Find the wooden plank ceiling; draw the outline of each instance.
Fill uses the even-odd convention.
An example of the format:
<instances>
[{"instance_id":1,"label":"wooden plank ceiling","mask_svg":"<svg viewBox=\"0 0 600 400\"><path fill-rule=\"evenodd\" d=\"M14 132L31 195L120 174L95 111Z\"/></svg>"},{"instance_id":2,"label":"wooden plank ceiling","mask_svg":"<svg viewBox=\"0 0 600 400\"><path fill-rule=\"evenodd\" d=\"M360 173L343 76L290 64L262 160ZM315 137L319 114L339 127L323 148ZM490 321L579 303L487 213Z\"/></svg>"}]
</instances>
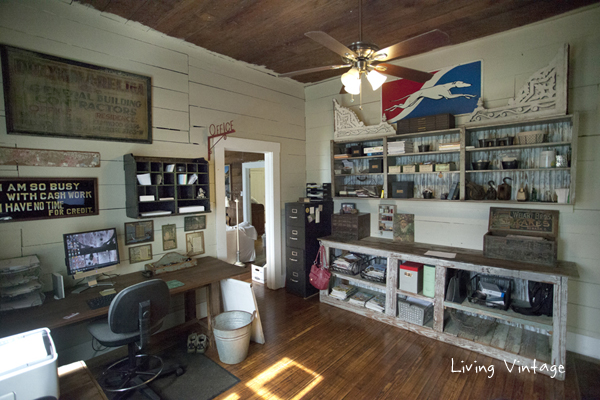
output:
<instances>
[{"instance_id":1,"label":"wooden plank ceiling","mask_svg":"<svg viewBox=\"0 0 600 400\"><path fill-rule=\"evenodd\" d=\"M277 73L282 73L322 66L342 64L341 57L305 36L307 31L323 31L347 46L359 40L359 25L358 0L125 0L78 0L100 11L115 14L176 38L180 38L211 51L245 62L265 67ZM596 0L448 0L362 0L362 39L383 48L437 28L449 34L451 44L456 44L515 28L561 14L600 1ZM302 83L317 82L344 73L346 68L296 76L292 78Z\"/></svg>"}]
</instances>

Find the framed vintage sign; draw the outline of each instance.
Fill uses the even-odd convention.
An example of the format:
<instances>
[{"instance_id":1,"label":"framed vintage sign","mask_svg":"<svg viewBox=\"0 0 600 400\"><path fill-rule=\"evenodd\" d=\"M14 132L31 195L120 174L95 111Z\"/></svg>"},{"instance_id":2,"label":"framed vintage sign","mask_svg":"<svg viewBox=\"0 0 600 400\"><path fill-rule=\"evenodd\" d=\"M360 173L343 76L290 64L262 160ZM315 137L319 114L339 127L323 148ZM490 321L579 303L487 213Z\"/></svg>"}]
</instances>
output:
<instances>
[{"instance_id":1,"label":"framed vintage sign","mask_svg":"<svg viewBox=\"0 0 600 400\"><path fill-rule=\"evenodd\" d=\"M152 143L151 116L151 77L130 73L79 62L8 46L0 46L5 99L7 134L18 134L145 143Z\"/></svg>"},{"instance_id":2,"label":"framed vintage sign","mask_svg":"<svg viewBox=\"0 0 600 400\"><path fill-rule=\"evenodd\" d=\"M186 252L188 256L200 255L205 253L204 242L204 232L194 232L186 234Z\"/></svg>"},{"instance_id":3,"label":"framed vintage sign","mask_svg":"<svg viewBox=\"0 0 600 400\"><path fill-rule=\"evenodd\" d=\"M154 241L154 235L153 220L143 221L136 222L124 223L125 233L125 245L128 245Z\"/></svg>"},{"instance_id":4,"label":"framed vintage sign","mask_svg":"<svg viewBox=\"0 0 600 400\"><path fill-rule=\"evenodd\" d=\"M98 198L98 185L97 178L0 178L0 221L32 220L99 215Z\"/></svg>"},{"instance_id":5,"label":"framed vintage sign","mask_svg":"<svg viewBox=\"0 0 600 400\"><path fill-rule=\"evenodd\" d=\"M177 248L177 243L176 224L171 224L167 225L162 225L162 233L163 251L175 249Z\"/></svg>"},{"instance_id":6,"label":"framed vintage sign","mask_svg":"<svg viewBox=\"0 0 600 400\"><path fill-rule=\"evenodd\" d=\"M184 217L184 231L190 231L206 229L206 217L205 215L202 215L198 216L194 216Z\"/></svg>"},{"instance_id":7,"label":"framed vintage sign","mask_svg":"<svg viewBox=\"0 0 600 400\"><path fill-rule=\"evenodd\" d=\"M145 244L147 245L142 245L129 248L129 260L130 264L138 263L140 262L152 260L153 256L152 255L152 244Z\"/></svg>"}]
</instances>

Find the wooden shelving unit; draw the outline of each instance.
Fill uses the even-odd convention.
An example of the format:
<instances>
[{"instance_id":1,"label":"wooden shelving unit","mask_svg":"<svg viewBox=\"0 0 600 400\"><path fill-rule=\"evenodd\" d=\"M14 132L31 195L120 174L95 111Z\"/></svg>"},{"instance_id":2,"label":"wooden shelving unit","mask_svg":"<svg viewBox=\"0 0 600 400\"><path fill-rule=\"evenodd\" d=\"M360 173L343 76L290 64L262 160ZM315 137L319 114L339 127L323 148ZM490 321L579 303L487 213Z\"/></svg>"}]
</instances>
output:
<instances>
[{"instance_id":1,"label":"wooden shelving unit","mask_svg":"<svg viewBox=\"0 0 600 400\"><path fill-rule=\"evenodd\" d=\"M126 213L129 218L151 218L164 216L200 214L210 212L209 171L208 163L202 158L197 159L167 158L136 156L127 153L124 157L124 164L126 188ZM148 184L142 184L137 175L145 175L150 177ZM191 211L202 206L203 210ZM196 180L192 183L188 183L192 179Z\"/></svg>"},{"instance_id":2,"label":"wooden shelving unit","mask_svg":"<svg viewBox=\"0 0 600 400\"><path fill-rule=\"evenodd\" d=\"M335 250L349 251L387 259L386 284L377 284L355 276L333 273L330 286L341 280L377 292L386 291L386 306L383 313L375 311L333 298L329 294L330 289L319 292L321 302L435 339L518 365L532 367L535 362L539 372L564 380L564 367L566 363L566 319L568 279L579 277L574 263L560 261L556 267L487 258L480 251L416 243L408 244L386 239L371 237L359 240L347 240L331 236L318 239L326 250L327 258ZM486 307L468 302L456 303L446 301L447 269L467 270L472 274L494 275L519 281L522 287L530 280L554 284L554 312L552 317L522 315L513 311ZM399 265L403 261L419 262L435 267L435 297L431 298L398 289ZM423 327L401 320L398 316L398 296L408 296L434 303L434 318ZM460 329L450 316L451 310L488 320L493 325L487 333L479 335ZM424 255L429 250L457 254L453 259ZM547 363L547 370L540 370L540 363ZM563 366L562 372L558 371L559 366ZM523 300L513 297L516 301Z\"/></svg>"},{"instance_id":3,"label":"wooden shelving unit","mask_svg":"<svg viewBox=\"0 0 600 400\"><path fill-rule=\"evenodd\" d=\"M575 201L578 127L578 114L509 123L482 125L469 125L454 129L398 135L331 142L331 155L332 191L334 198L346 199L361 188L366 188L375 194L366 198L380 199L383 190L383 198L391 198L391 183L396 182L414 182L414 199L422 198L423 189L429 188L434 191L434 198L441 199L442 195L448 193L455 182L460 184L460 200L481 201L468 199L465 187L466 182L471 181L487 189L491 180L493 185L501 184L505 177L511 178L512 194L511 201L516 202L517 191L522 187L530 194L534 188L538 194L538 202L518 202L522 204L552 204L556 206L573 205ZM342 150L357 145L383 147L383 155L373 156L352 157L345 159L357 169L371 158L383 159L383 171L377 175L363 171L343 174L340 168L341 160L333 157ZM517 136L520 131L542 130L546 132L543 143L518 144L503 146L480 147L480 140L499 139ZM456 171L412 172L390 173L388 167L418 164L427 162L438 163L455 162ZM539 164L540 152L551 150L570 159L569 167L553 168L541 168ZM413 144L414 151L402 154L388 155L388 144L396 141L405 141ZM501 161L505 154L515 155L519 162L519 169L502 170ZM567 203L553 203L555 189L568 188L570 195ZM472 170L472 161L489 160L491 170ZM460 150L438 151L439 145L447 142L460 142ZM417 151L419 145L429 145L432 151L424 152ZM506 204L506 201L496 201L497 204ZM394 198L400 201L413 200Z\"/></svg>"}]
</instances>

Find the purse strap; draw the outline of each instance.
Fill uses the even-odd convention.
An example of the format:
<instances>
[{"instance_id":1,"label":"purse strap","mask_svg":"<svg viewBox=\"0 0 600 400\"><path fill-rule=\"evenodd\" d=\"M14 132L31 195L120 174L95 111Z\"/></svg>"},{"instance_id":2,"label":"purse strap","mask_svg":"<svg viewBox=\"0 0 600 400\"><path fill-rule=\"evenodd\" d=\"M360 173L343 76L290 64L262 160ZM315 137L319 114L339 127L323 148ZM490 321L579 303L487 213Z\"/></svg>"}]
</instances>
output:
<instances>
[{"instance_id":1,"label":"purse strap","mask_svg":"<svg viewBox=\"0 0 600 400\"><path fill-rule=\"evenodd\" d=\"M320 245L320 247L317 253L315 260L313 264L319 266L319 267L324 269L328 269L327 261L325 255L325 249L323 245ZM321 259L321 263L319 263L319 258Z\"/></svg>"}]
</instances>

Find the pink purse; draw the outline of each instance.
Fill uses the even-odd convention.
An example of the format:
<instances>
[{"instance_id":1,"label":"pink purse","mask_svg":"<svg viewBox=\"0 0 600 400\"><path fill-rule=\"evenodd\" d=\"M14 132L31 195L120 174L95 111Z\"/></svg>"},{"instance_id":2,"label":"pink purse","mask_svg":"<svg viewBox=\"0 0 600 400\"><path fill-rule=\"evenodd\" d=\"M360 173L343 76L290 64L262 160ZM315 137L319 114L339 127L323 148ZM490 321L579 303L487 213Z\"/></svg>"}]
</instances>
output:
<instances>
[{"instance_id":1,"label":"pink purse","mask_svg":"<svg viewBox=\"0 0 600 400\"><path fill-rule=\"evenodd\" d=\"M320 290L326 290L329 286L329 282L331 274L327 268L327 263L325 255L325 250L323 245L321 245L314 261L309 275L310 283L316 288Z\"/></svg>"}]
</instances>

